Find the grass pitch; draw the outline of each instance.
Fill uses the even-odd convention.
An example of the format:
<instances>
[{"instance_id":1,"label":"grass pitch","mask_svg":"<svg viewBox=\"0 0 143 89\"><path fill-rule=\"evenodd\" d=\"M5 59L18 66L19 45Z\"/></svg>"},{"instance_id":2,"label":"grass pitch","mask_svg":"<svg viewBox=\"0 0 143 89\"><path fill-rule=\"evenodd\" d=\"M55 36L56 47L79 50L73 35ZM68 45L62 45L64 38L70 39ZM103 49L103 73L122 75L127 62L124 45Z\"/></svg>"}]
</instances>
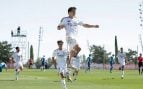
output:
<instances>
[{"instance_id":1,"label":"grass pitch","mask_svg":"<svg viewBox=\"0 0 143 89\"><path fill-rule=\"evenodd\" d=\"M138 71L136 70L126 70L125 73L125 78L123 79L121 79L121 72L117 70L113 71L113 73L109 73L109 71L105 70L93 70L90 72L85 73L84 70L81 70L77 81L70 83L71 82L67 82L67 85L68 89L143 89L143 75L138 76ZM53 69L47 70L44 72L41 71L37 69L24 69L24 71L20 73L19 79L17 82L15 79L15 75L14 70L8 70L8 72L5 72L5 70L1 73L0 74L0 89L63 89L61 83L60 84L60 79L58 75L56 70Z\"/></svg>"}]
</instances>

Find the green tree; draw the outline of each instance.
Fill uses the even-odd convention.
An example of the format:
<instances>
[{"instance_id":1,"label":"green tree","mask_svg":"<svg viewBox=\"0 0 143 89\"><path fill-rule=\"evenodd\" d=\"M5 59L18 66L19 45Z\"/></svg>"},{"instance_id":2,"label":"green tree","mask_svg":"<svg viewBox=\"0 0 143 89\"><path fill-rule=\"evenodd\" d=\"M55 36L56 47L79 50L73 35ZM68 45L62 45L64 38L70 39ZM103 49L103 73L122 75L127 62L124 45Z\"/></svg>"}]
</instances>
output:
<instances>
[{"instance_id":1,"label":"green tree","mask_svg":"<svg viewBox=\"0 0 143 89\"><path fill-rule=\"evenodd\" d=\"M126 52L126 56L128 60L129 61L133 61L136 65L137 61L137 51L131 50L133 49L128 49L128 52Z\"/></svg>"},{"instance_id":2,"label":"green tree","mask_svg":"<svg viewBox=\"0 0 143 89\"><path fill-rule=\"evenodd\" d=\"M94 45L93 44L90 48L91 53L93 57L93 62L100 63L107 63L109 58L109 55L112 53L109 52L108 54L107 52L104 48L104 47Z\"/></svg>"},{"instance_id":3,"label":"green tree","mask_svg":"<svg viewBox=\"0 0 143 89\"><path fill-rule=\"evenodd\" d=\"M117 59L118 49L118 45L117 40L117 36L115 36L115 60L117 64L118 62L118 57Z\"/></svg>"},{"instance_id":4,"label":"green tree","mask_svg":"<svg viewBox=\"0 0 143 89\"><path fill-rule=\"evenodd\" d=\"M39 57L35 63L37 69L40 69L41 65L41 59Z\"/></svg>"},{"instance_id":5,"label":"green tree","mask_svg":"<svg viewBox=\"0 0 143 89\"><path fill-rule=\"evenodd\" d=\"M30 49L30 59L34 59L33 47L31 44Z\"/></svg>"},{"instance_id":6,"label":"green tree","mask_svg":"<svg viewBox=\"0 0 143 89\"><path fill-rule=\"evenodd\" d=\"M12 45L7 42L8 41L2 41L4 42L0 42L0 59L1 61L8 62L9 57L13 56L12 55Z\"/></svg>"}]
</instances>

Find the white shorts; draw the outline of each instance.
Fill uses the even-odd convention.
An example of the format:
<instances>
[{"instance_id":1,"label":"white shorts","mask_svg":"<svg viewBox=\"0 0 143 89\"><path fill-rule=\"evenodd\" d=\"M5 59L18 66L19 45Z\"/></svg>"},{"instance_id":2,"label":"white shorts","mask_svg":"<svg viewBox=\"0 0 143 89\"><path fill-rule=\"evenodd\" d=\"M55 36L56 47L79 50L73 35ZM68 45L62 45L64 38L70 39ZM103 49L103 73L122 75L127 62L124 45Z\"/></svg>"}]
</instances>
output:
<instances>
[{"instance_id":1,"label":"white shorts","mask_svg":"<svg viewBox=\"0 0 143 89\"><path fill-rule=\"evenodd\" d=\"M60 65L57 65L57 69L59 73L67 74L66 73L68 72L67 65L63 66L65 65L58 66Z\"/></svg>"},{"instance_id":2,"label":"white shorts","mask_svg":"<svg viewBox=\"0 0 143 89\"><path fill-rule=\"evenodd\" d=\"M80 58L78 57L76 58L72 58L72 60L71 64L72 68L75 68L76 70L80 70L80 66L81 66L80 62Z\"/></svg>"},{"instance_id":3,"label":"white shorts","mask_svg":"<svg viewBox=\"0 0 143 89\"><path fill-rule=\"evenodd\" d=\"M69 50L72 50L75 45L78 44L76 39L71 37L66 37L67 44L69 48Z\"/></svg>"},{"instance_id":4,"label":"white shorts","mask_svg":"<svg viewBox=\"0 0 143 89\"><path fill-rule=\"evenodd\" d=\"M18 69L22 68L23 70L23 66L22 62L17 62L19 63L15 63L14 67L15 65L15 69Z\"/></svg>"},{"instance_id":5,"label":"white shorts","mask_svg":"<svg viewBox=\"0 0 143 89\"><path fill-rule=\"evenodd\" d=\"M120 65L123 66L125 65L125 62L120 62Z\"/></svg>"}]
</instances>

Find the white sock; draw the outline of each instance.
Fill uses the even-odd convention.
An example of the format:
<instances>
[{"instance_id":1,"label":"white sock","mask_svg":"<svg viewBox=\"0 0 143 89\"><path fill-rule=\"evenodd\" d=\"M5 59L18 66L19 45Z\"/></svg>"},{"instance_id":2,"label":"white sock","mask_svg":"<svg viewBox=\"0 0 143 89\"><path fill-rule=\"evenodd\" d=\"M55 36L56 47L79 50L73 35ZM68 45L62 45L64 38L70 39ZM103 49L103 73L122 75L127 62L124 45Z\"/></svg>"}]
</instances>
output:
<instances>
[{"instance_id":1,"label":"white sock","mask_svg":"<svg viewBox=\"0 0 143 89\"><path fill-rule=\"evenodd\" d=\"M65 80L63 80L65 79L61 80L61 82L63 86L64 89L67 89Z\"/></svg>"},{"instance_id":2,"label":"white sock","mask_svg":"<svg viewBox=\"0 0 143 89\"><path fill-rule=\"evenodd\" d=\"M77 79L77 74L74 70L74 79Z\"/></svg>"},{"instance_id":3,"label":"white sock","mask_svg":"<svg viewBox=\"0 0 143 89\"><path fill-rule=\"evenodd\" d=\"M122 71L122 77L124 77L124 71Z\"/></svg>"},{"instance_id":4,"label":"white sock","mask_svg":"<svg viewBox=\"0 0 143 89\"><path fill-rule=\"evenodd\" d=\"M73 79L77 79L77 74L75 74L75 78Z\"/></svg>"},{"instance_id":5,"label":"white sock","mask_svg":"<svg viewBox=\"0 0 143 89\"><path fill-rule=\"evenodd\" d=\"M18 81L19 72L20 71L16 71L16 78Z\"/></svg>"},{"instance_id":6,"label":"white sock","mask_svg":"<svg viewBox=\"0 0 143 89\"><path fill-rule=\"evenodd\" d=\"M66 75L67 78L71 77L70 76L69 72L67 72Z\"/></svg>"}]
</instances>

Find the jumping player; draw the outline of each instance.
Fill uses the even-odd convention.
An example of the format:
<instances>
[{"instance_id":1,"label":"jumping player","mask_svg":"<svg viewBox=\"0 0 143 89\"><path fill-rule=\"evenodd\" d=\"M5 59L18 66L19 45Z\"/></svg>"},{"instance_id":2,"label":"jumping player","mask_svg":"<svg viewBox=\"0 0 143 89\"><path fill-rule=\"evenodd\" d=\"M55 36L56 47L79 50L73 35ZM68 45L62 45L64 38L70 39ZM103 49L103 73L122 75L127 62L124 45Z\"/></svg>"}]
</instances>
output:
<instances>
[{"instance_id":1,"label":"jumping player","mask_svg":"<svg viewBox=\"0 0 143 89\"><path fill-rule=\"evenodd\" d=\"M99 28L99 25L91 25L83 23L83 22L76 18L76 7L70 7L68 10L68 14L69 16L62 18L60 23L57 28L59 30L63 29L64 27L66 31L66 40L69 47L70 54L69 59L69 65L71 62L72 57L74 59L76 58L78 54L81 50L80 46L78 45L77 38L78 30L78 26L82 26L86 28Z\"/></svg>"}]
</instances>

